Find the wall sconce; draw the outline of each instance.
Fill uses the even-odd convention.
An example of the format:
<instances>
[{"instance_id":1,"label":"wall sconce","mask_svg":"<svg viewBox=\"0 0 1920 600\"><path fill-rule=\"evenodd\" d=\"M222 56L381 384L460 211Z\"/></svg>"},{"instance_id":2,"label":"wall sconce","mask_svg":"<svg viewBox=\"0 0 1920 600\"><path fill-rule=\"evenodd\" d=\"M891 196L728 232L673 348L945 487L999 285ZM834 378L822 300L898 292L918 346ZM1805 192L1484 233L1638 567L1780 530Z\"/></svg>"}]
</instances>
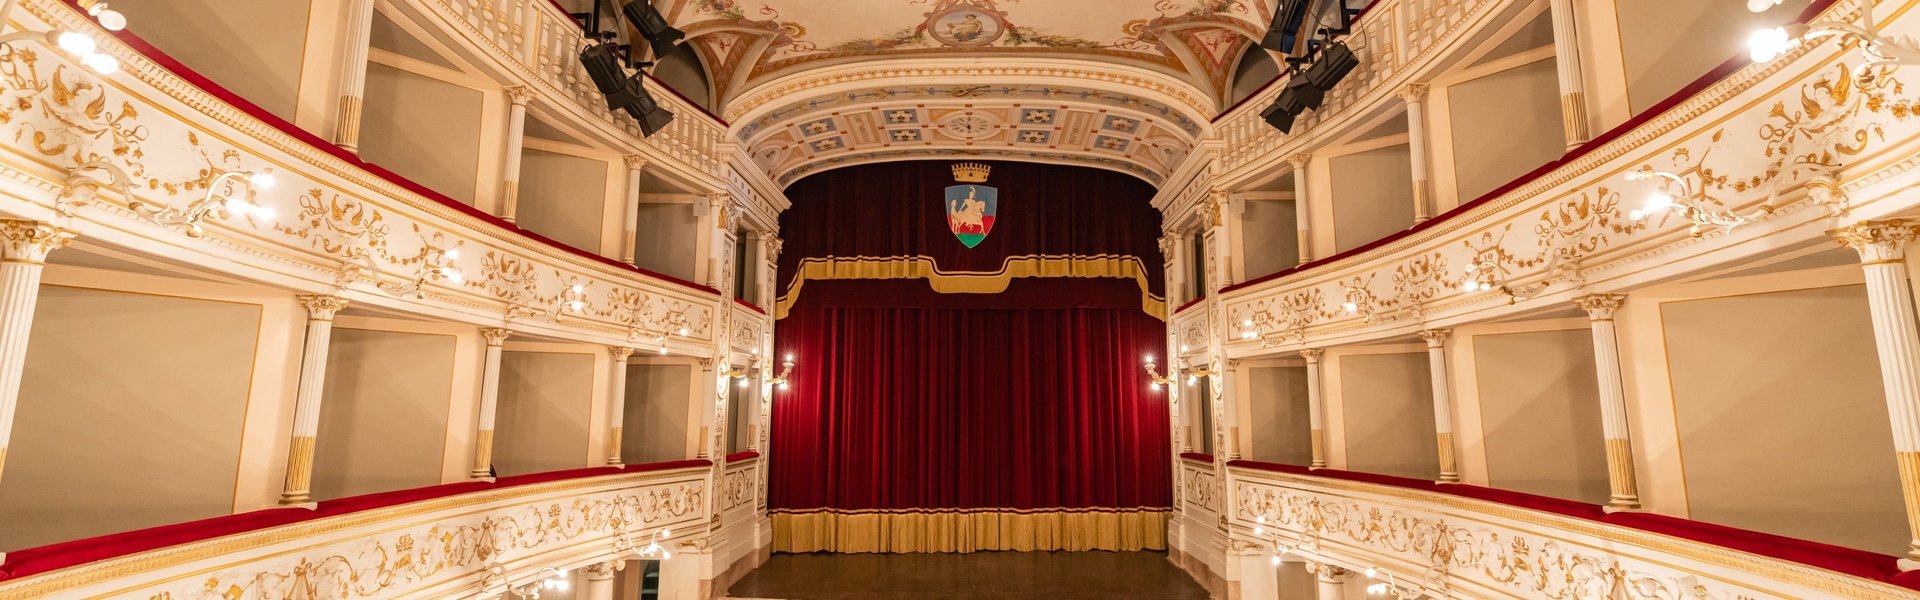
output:
<instances>
[{"instance_id":1,"label":"wall sconce","mask_svg":"<svg viewBox=\"0 0 1920 600\"><path fill-rule=\"evenodd\" d=\"M1289 543L1283 541L1280 532L1265 529L1266 517L1262 515L1256 517L1256 525L1253 529L1254 536L1266 540L1273 549L1274 553L1269 562L1274 566L1279 566L1283 561L1283 556L1290 554L1298 555L1304 558L1313 556L1318 552L1319 539L1317 531L1309 529L1302 532L1296 541Z\"/></svg>"},{"instance_id":2,"label":"wall sconce","mask_svg":"<svg viewBox=\"0 0 1920 600\"><path fill-rule=\"evenodd\" d=\"M1209 368L1187 368L1181 372L1186 375L1186 384L1189 386L1195 385L1200 378L1213 376L1214 372Z\"/></svg>"},{"instance_id":3,"label":"wall sconce","mask_svg":"<svg viewBox=\"0 0 1920 600\"><path fill-rule=\"evenodd\" d=\"M1670 209L1677 209L1691 224L1689 235L1695 237L1702 235L1705 228L1716 227L1729 230L1773 211L1772 206L1764 204L1753 212L1745 215L1735 214L1729 211L1710 209L1708 203L1719 204L1718 202L1698 195L1687 180L1673 173L1656 170L1649 166L1643 166L1625 175L1628 181L1662 180L1658 189L1650 194L1644 207L1629 212L1630 219L1638 221ZM1678 187L1679 194L1675 195L1669 190Z\"/></svg>"},{"instance_id":4,"label":"wall sconce","mask_svg":"<svg viewBox=\"0 0 1920 600\"><path fill-rule=\"evenodd\" d=\"M1171 383L1171 379L1159 372L1158 372L1155 358L1151 355L1146 355L1144 362L1144 369L1149 376L1151 381L1150 387L1154 391L1161 391L1163 388Z\"/></svg>"},{"instance_id":5,"label":"wall sconce","mask_svg":"<svg viewBox=\"0 0 1920 600\"><path fill-rule=\"evenodd\" d=\"M617 537L614 543L614 550L617 555L630 555L641 560L667 560L671 558L671 553L667 551L661 542L666 541L671 535L670 529L663 528L655 531L647 544L640 544L633 541L627 532L623 531ZM618 561L617 565L624 564L624 561Z\"/></svg>"},{"instance_id":6,"label":"wall sconce","mask_svg":"<svg viewBox=\"0 0 1920 600\"><path fill-rule=\"evenodd\" d=\"M1787 53L1803 41L1838 36L1856 45L1867 59L1858 72L1863 79L1869 77L1869 68L1879 65L1901 65L1920 61L1920 50L1911 39L1883 37L1874 31L1872 7L1871 3L1863 12L1864 25L1833 21L1798 23L1756 31L1748 39L1751 59L1755 62L1769 62ZM1781 0L1748 0L1748 8L1755 13L1763 12L1779 4Z\"/></svg>"},{"instance_id":7,"label":"wall sconce","mask_svg":"<svg viewBox=\"0 0 1920 600\"><path fill-rule=\"evenodd\" d=\"M1509 297L1509 303L1532 298L1544 291L1551 285L1551 279L1527 284L1516 284L1500 274L1501 269L1497 263L1485 260L1478 260L1466 268L1467 278L1462 282L1461 291L1468 293L1495 290Z\"/></svg>"},{"instance_id":8,"label":"wall sconce","mask_svg":"<svg viewBox=\"0 0 1920 600\"><path fill-rule=\"evenodd\" d=\"M1428 595L1431 590L1420 584L1402 581L1392 573L1376 567L1369 567L1362 571L1363 575L1373 582L1366 586L1365 590L1368 595L1390 595L1400 600L1415 600ZM1444 580L1447 574L1444 568L1438 565L1427 566L1423 576L1427 579L1434 581Z\"/></svg>"},{"instance_id":9,"label":"wall sconce","mask_svg":"<svg viewBox=\"0 0 1920 600\"><path fill-rule=\"evenodd\" d=\"M784 358L781 371L774 377L767 380L766 383L774 385L778 389L784 391L789 389L788 382L792 371L795 366L794 356L788 353Z\"/></svg>"},{"instance_id":10,"label":"wall sconce","mask_svg":"<svg viewBox=\"0 0 1920 600\"><path fill-rule=\"evenodd\" d=\"M424 298L426 285L443 280L459 286L465 278L452 263L461 256L458 247L464 241L456 241L451 248L438 245L444 242L444 237L436 232L433 242L424 242L420 255L421 271L414 279L402 283L376 282L375 287L385 293L398 297ZM380 271L371 256L362 251L355 253L355 257L365 264L367 269L377 276ZM343 279L349 281L357 277L358 273L347 273Z\"/></svg>"},{"instance_id":11,"label":"wall sconce","mask_svg":"<svg viewBox=\"0 0 1920 600\"><path fill-rule=\"evenodd\" d=\"M111 56L97 51L98 44L92 36L74 31L51 30L43 32L33 31L21 31L0 36L0 46L39 38L49 46L58 48L72 55L83 65L99 74L108 75L115 73L119 67L118 61ZM86 6L85 10L104 30L117 31L124 29L127 23L123 14L109 8L107 2L96 2ZM0 26L6 23L15 4L15 0L0 1Z\"/></svg>"},{"instance_id":12,"label":"wall sconce","mask_svg":"<svg viewBox=\"0 0 1920 600\"><path fill-rule=\"evenodd\" d=\"M276 215L272 208L259 205L234 195L235 186L244 186L248 197L252 196L255 190L271 188L275 182L270 169L260 171L223 171L213 177L206 185L206 194L183 209L153 206L137 199L130 201L129 208L141 217L157 224L185 226L188 237L198 238L204 234L199 222L209 216L224 218L235 216L271 222Z\"/></svg>"},{"instance_id":13,"label":"wall sconce","mask_svg":"<svg viewBox=\"0 0 1920 600\"><path fill-rule=\"evenodd\" d=\"M96 201L100 187L105 186L118 190L123 196L131 196L127 186L132 179L123 169L104 161L87 161L68 170L62 193L56 200L55 207L60 214L70 217L74 216L80 208L91 205ZM104 181L88 175L88 172L97 170L107 173Z\"/></svg>"},{"instance_id":14,"label":"wall sconce","mask_svg":"<svg viewBox=\"0 0 1920 600\"><path fill-rule=\"evenodd\" d=\"M722 373L721 380L723 384L728 379L737 380L738 387L744 389L749 387L750 383L749 377L759 370L755 366L758 357L754 357L745 367L739 368L733 368L729 365L728 369Z\"/></svg>"},{"instance_id":15,"label":"wall sconce","mask_svg":"<svg viewBox=\"0 0 1920 600\"><path fill-rule=\"evenodd\" d=\"M541 577L533 581L517 586L510 587L508 592L523 599L534 600L539 598L544 590L549 590L565 592L571 588L571 581L566 570L547 567L540 571Z\"/></svg>"}]
</instances>

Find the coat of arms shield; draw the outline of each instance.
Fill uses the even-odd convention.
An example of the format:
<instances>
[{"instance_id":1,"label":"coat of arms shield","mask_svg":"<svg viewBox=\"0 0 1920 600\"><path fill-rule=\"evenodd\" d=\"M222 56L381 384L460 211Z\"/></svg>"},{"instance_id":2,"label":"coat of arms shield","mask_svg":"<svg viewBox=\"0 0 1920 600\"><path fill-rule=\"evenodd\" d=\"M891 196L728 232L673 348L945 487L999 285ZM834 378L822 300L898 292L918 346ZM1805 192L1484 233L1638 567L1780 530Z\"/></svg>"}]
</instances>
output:
<instances>
[{"instance_id":1,"label":"coat of arms shield","mask_svg":"<svg viewBox=\"0 0 1920 600\"><path fill-rule=\"evenodd\" d=\"M979 245L993 228L997 212L997 188L979 184L985 182L988 166L963 163L953 167L957 180L961 182L975 182L945 188L945 207L951 231L968 249Z\"/></svg>"}]
</instances>

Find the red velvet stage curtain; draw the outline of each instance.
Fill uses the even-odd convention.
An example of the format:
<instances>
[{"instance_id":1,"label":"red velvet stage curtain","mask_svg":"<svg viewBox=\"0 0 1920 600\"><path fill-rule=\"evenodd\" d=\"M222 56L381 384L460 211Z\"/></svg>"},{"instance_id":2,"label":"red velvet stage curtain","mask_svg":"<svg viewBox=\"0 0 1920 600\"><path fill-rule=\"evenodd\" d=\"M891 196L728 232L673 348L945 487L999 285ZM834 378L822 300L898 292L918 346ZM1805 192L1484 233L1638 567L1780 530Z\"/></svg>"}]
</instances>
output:
<instances>
[{"instance_id":1,"label":"red velvet stage curtain","mask_svg":"<svg viewBox=\"0 0 1920 600\"><path fill-rule=\"evenodd\" d=\"M769 477L776 551L963 552L978 550L1128 550L1165 547L1165 524L1171 501L1169 406L1149 386L1139 358L1164 344L1162 284L1158 212L1149 205L1153 188L1126 175L1083 168L995 162L988 184L999 190L998 218L990 235L976 248L965 248L947 226L943 188L956 184L948 161L855 166L808 177L786 190L795 205L782 216L781 300L776 348L800 359L788 387L773 398ZM804 286L792 286L804 263L814 270Z\"/></svg>"}]
</instances>

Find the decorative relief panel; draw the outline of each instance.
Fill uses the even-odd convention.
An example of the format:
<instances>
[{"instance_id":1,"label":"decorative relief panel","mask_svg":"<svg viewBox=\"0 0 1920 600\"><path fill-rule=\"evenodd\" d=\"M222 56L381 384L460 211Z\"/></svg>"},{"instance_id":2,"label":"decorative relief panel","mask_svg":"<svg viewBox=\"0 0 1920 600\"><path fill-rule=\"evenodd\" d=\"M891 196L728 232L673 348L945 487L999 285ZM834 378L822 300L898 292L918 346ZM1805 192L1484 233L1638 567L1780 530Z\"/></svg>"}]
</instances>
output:
<instances>
[{"instance_id":1,"label":"decorative relief panel","mask_svg":"<svg viewBox=\"0 0 1920 600\"><path fill-rule=\"evenodd\" d=\"M1226 328L1232 354L1246 356L1334 337L1349 341L1362 332L1378 337L1433 321L1489 317L1491 312L1528 310L1594 291L1589 284L1634 274L1644 280L1682 272L1684 259L1724 250L1762 236L1791 236L1767 242L1777 247L1814 241L1871 202L1900 191L1889 183L1916 165L1890 156L1894 141L1920 138L1920 123L1899 71L1883 67L1858 68L1860 58L1838 43L1801 46L1801 54L1740 71L1607 145L1435 226L1328 265L1225 294ZM1663 189L1682 206L1640 214L1642 198ZM1885 26L1895 32L1920 30L1920 20L1910 16ZM1840 1L1825 18L1842 20L1858 3ZM1882 202L1873 210L1890 211L1909 204Z\"/></svg>"},{"instance_id":2,"label":"decorative relief panel","mask_svg":"<svg viewBox=\"0 0 1920 600\"><path fill-rule=\"evenodd\" d=\"M411 594L472 592L506 583L489 572L494 566L509 574L540 567L540 558L590 548L613 558L622 539L641 539L664 527L687 532L703 521L704 487L700 474L682 471L623 477L624 481L615 485L569 483L455 497L349 515L179 546L0 584L0 598L33 598L55 593L169 600L191 598L385 598ZM199 574L174 578L168 568L191 563ZM572 496L549 492L578 489Z\"/></svg>"},{"instance_id":3,"label":"decorative relief panel","mask_svg":"<svg viewBox=\"0 0 1920 600\"><path fill-rule=\"evenodd\" d=\"M283 287L348 295L354 300L462 320L506 321L584 340L713 339L714 293L649 277L535 241L363 171L212 98L114 41L101 48L122 57L123 71L109 82L69 63L62 52L24 41L0 49L0 98L19 109L0 112L0 131L29 143L8 146L0 155L10 179L41 191L22 195L44 211L34 217L97 225L82 227L83 235L160 254L179 261L241 271L255 269ZM62 29L88 27L72 9L41 0L22 5ZM272 186L248 181L255 174L271 174Z\"/></svg>"},{"instance_id":4,"label":"decorative relief panel","mask_svg":"<svg viewBox=\"0 0 1920 600\"><path fill-rule=\"evenodd\" d=\"M1487 591L1515 598L1588 598L1741 600L1775 598L1911 598L1911 591L1815 568L1598 523L1439 494L1235 468L1229 470L1234 502L1231 523L1237 526L1235 536L1259 547L1268 545L1243 533L1258 526L1289 541L1306 558L1347 565L1377 565L1431 596L1482 597Z\"/></svg>"}]
</instances>

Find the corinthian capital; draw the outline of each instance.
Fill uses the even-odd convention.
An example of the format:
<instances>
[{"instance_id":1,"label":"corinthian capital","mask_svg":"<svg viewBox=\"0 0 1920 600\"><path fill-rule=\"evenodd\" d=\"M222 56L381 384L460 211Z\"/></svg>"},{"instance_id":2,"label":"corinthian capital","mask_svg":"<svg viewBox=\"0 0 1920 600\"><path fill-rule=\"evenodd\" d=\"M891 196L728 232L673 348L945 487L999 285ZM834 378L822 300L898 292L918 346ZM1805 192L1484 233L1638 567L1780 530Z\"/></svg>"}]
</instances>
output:
<instances>
[{"instance_id":1,"label":"corinthian capital","mask_svg":"<svg viewBox=\"0 0 1920 600\"><path fill-rule=\"evenodd\" d=\"M349 304L349 300L338 296L314 294L302 294L297 296L299 303L307 310L310 320L331 320L339 311L344 309Z\"/></svg>"},{"instance_id":2,"label":"corinthian capital","mask_svg":"<svg viewBox=\"0 0 1920 600\"><path fill-rule=\"evenodd\" d=\"M528 87L524 86L510 86L503 90L507 96L511 104L515 106L524 106L534 98L535 92Z\"/></svg>"},{"instance_id":3,"label":"corinthian capital","mask_svg":"<svg viewBox=\"0 0 1920 600\"><path fill-rule=\"evenodd\" d=\"M1398 91L1399 96L1404 102L1413 103L1423 101L1429 91L1429 85L1425 83L1409 83Z\"/></svg>"},{"instance_id":4,"label":"corinthian capital","mask_svg":"<svg viewBox=\"0 0 1920 600\"><path fill-rule=\"evenodd\" d=\"M1591 294L1574 299L1575 303L1589 314L1590 318L1596 321L1611 320L1616 310L1620 308L1626 300L1626 296L1622 294Z\"/></svg>"},{"instance_id":5,"label":"corinthian capital","mask_svg":"<svg viewBox=\"0 0 1920 600\"><path fill-rule=\"evenodd\" d=\"M623 157L625 164L629 170L642 171L650 163L646 156L639 154L630 154Z\"/></svg>"},{"instance_id":6,"label":"corinthian capital","mask_svg":"<svg viewBox=\"0 0 1920 600\"><path fill-rule=\"evenodd\" d=\"M1451 334L1451 329L1446 329L1432 329L1419 332L1419 336L1426 341L1430 348L1440 347L1444 345L1445 341Z\"/></svg>"},{"instance_id":7,"label":"corinthian capital","mask_svg":"<svg viewBox=\"0 0 1920 600\"><path fill-rule=\"evenodd\" d=\"M74 232L59 228L49 223L34 220L5 218L0 220L0 261L41 264L51 251L64 247L78 235Z\"/></svg>"},{"instance_id":8,"label":"corinthian capital","mask_svg":"<svg viewBox=\"0 0 1920 600\"><path fill-rule=\"evenodd\" d=\"M1920 233L1920 222L1902 219L1863 221L1848 227L1832 230L1827 233L1844 245L1859 253L1863 263L1868 264L1896 261L1904 259L1905 246Z\"/></svg>"},{"instance_id":9,"label":"corinthian capital","mask_svg":"<svg viewBox=\"0 0 1920 600\"><path fill-rule=\"evenodd\" d=\"M1288 156L1286 161L1296 169L1304 169L1310 162L1313 156L1309 153L1302 152Z\"/></svg>"}]
</instances>

